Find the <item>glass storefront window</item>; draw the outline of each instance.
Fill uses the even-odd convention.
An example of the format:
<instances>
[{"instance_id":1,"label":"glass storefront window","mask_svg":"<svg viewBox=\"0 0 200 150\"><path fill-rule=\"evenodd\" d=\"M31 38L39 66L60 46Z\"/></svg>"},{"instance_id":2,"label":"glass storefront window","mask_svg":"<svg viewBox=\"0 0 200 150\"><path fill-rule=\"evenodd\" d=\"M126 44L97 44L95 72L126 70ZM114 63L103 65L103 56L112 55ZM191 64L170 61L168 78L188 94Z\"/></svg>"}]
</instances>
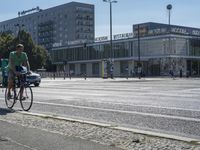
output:
<instances>
[{"instance_id":1,"label":"glass storefront window","mask_svg":"<svg viewBox=\"0 0 200 150\"><path fill-rule=\"evenodd\" d=\"M120 42L122 43L117 43L113 44L114 57L117 58L128 57L129 53L130 53L129 50L130 50L129 43L127 42Z\"/></svg>"},{"instance_id":2,"label":"glass storefront window","mask_svg":"<svg viewBox=\"0 0 200 150\"><path fill-rule=\"evenodd\" d=\"M86 68L87 70L86 64L81 64L80 67L81 74L86 74L87 72Z\"/></svg>"},{"instance_id":3,"label":"glass storefront window","mask_svg":"<svg viewBox=\"0 0 200 150\"><path fill-rule=\"evenodd\" d=\"M99 75L99 63L93 63L92 66L92 71L93 75Z\"/></svg>"},{"instance_id":4,"label":"glass storefront window","mask_svg":"<svg viewBox=\"0 0 200 150\"><path fill-rule=\"evenodd\" d=\"M68 48L57 50L53 50L52 53L53 57L56 62L59 62L63 60L74 61L89 60L104 59L108 59L112 57L114 54L114 58L121 58L134 56L137 57L138 55L138 43L137 39L133 39L135 40L114 41L113 42L113 50L111 55L111 51L110 44L109 42L90 44L84 47L84 46ZM177 49L177 54L182 54L182 55L186 54L186 50L187 46L185 42L185 40L177 40L177 39L172 42L174 52L172 53L169 52L168 42L166 38L164 39L162 38L144 39L141 38L140 47L140 52L141 56L154 56L168 54L174 54L175 52L175 46ZM200 56L200 40L196 39L190 39L189 46L189 55L192 56Z\"/></svg>"},{"instance_id":5,"label":"glass storefront window","mask_svg":"<svg viewBox=\"0 0 200 150\"><path fill-rule=\"evenodd\" d=\"M111 56L110 48L110 44L106 44L104 45L103 46L103 58L110 58Z\"/></svg>"},{"instance_id":6,"label":"glass storefront window","mask_svg":"<svg viewBox=\"0 0 200 150\"><path fill-rule=\"evenodd\" d=\"M199 76L200 74L200 61L196 60L187 60L187 71L189 72L187 72L189 76Z\"/></svg>"},{"instance_id":7,"label":"glass storefront window","mask_svg":"<svg viewBox=\"0 0 200 150\"><path fill-rule=\"evenodd\" d=\"M71 75L75 75L75 64L69 64L69 70Z\"/></svg>"},{"instance_id":8,"label":"glass storefront window","mask_svg":"<svg viewBox=\"0 0 200 150\"><path fill-rule=\"evenodd\" d=\"M125 75L126 73L127 75L128 62L129 61L121 61L120 64L120 73Z\"/></svg>"},{"instance_id":9,"label":"glass storefront window","mask_svg":"<svg viewBox=\"0 0 200 150\"><path fill-rule=\"evenodd\" d=\"M191 39L190 41L190 45L189 54L191 56L200 56L200 40L195 39Z\"/></svg>"},{"instance_id":10,"label":"glass storefront window","mask_svg":"<svg viewBox=\"0 0 200 150\"><path fill-rule=\"evenodd\" d=\"M193 76L198 75L198 61L192 61L192 75L195 75Z\"/></svg>"}]
</instances>

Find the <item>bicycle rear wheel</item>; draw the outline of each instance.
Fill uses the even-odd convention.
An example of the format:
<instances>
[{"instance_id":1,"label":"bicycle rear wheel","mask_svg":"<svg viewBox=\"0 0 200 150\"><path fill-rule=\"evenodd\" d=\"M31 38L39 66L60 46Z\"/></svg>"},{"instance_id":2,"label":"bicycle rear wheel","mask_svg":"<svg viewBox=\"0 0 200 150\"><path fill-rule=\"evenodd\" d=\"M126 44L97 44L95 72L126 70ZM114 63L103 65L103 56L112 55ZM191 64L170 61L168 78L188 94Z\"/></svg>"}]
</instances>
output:
<instances>
[{"instance_id":1,"label":"bicycle rear wheel","mask_svg":"<svg viewBox=\"0 0 200 150\"><path fill-rule=\"evenodd\" d=\"M24 87L23 92L20 92L20 103L23 110L26 111L30 110L31 107L33 102L33 95L31 87L27 86L29 87ZM22 88L19 89L22 90Z\"/></svg>"},{"instance_id":2,"label":"bicycle rear wheel","mask_svg":"<svg viewBox=\"0 0 200 150\"><path fill-rule=\"evenodd\" d=\"M11 89L9 94L8 92L8 88L6 88L5 93L5 101L6 105L9 109L13 108L14 105L16 101L16 91Z\"/></svg>"}]
</instances>

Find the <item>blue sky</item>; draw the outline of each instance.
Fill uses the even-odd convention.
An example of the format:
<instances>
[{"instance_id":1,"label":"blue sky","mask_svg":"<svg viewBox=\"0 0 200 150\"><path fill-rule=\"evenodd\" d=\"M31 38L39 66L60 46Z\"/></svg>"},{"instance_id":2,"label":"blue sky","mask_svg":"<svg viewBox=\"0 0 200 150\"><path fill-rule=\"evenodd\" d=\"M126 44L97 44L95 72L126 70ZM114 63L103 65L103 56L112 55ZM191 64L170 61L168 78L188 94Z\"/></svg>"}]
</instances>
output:
<instances>
[{"instance_id":1,"label":"blue sky","mask_svg":"<svg viewBox=\"0 0 200 150\"><path fill-rule=\"evenodd\" d=\"M172 24L187 26L195 27L200 28L200 0L118 0L119 3L113 4L113 34L125 33L132 32L132 25L134 24L146 22L153 22L168 23L168 14L165 6L169 3L173 5L171 21ZM0 22L6 20L17 17L17 12L20 11L29 9L38 6L42 9L44 9L52 7L73 1L71 0L1 0L0 11ZM104 2L101 0L72 0L74 1L93 4L95 5L95 33L96 37L102 36L109 35L109 4Z\"/></svg>"}]
</instances>

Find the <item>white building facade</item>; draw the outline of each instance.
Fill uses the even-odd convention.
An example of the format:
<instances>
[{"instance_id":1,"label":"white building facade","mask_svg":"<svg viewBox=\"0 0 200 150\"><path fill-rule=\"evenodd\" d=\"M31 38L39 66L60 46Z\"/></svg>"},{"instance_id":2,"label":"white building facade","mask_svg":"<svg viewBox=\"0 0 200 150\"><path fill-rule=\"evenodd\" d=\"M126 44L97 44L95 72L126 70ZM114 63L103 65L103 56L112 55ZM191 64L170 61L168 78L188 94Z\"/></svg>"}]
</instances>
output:
<instances>
[{"instance_id":1,"label":"white building facade","mask_svg":"<svg viewBox=\"0 0 200 150\"><path fill-rule=\"evenodd\" d=\"M92 43L73 45L72 46L56 48L52 50L51 55L53 63L57 66L57 71L63 71L64 67L66 72L72 71L74 76L79 76L86 73L88 77L89 76L103 77L104 75L109 76L112 65L113 69L114 76L128 76L136 75L138 68L139 64L141 64L143 73L147 76L162 76L169 75L170 70L174 72L174 75L179 76L181 72L182 76L200 76L200 29L191 28L187 27L175 26L169 26L164 24L152 23L143 23L145 24L133 25L133 36L124 36L127 34L118 35L114 37L116 37L113 41L113 47L111 52L110 44L110 40ZM138 26L140 30L138 37ZM110 57L114 56L114 58Z\"/></svg>"}]
</instances>

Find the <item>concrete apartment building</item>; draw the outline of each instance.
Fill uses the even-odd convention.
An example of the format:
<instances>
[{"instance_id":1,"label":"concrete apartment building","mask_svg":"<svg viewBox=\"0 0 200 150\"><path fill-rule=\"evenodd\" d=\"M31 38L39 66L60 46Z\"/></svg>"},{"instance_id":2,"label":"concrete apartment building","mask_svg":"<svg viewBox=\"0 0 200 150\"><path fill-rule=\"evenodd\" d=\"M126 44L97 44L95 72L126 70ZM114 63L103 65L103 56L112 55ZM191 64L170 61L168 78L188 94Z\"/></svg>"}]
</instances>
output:
<instances>
[{"instance_id":1,"label":"concrete apartment building","mask_svg":"<svg viewBox=\"0 0 200 150\"><path fill-rule=\"evenodd\" d=\"M94 23L95 18L94 15L94 5L86 4L75 2L72 2L44 10L38 9L37 8L38 12L30 13L26 15L25 11L21 12L21 16L19 12L19 17L12 19L6 21L0 22L0 32L7 32L11 33L16 36L19 30L24 30L29 33L30 33L35 43L42 45L49 50L50 50L54 47L67 46L72 44L83 43L89 43L94 41L95 34Z\"/></svg>"}]
</instances>

